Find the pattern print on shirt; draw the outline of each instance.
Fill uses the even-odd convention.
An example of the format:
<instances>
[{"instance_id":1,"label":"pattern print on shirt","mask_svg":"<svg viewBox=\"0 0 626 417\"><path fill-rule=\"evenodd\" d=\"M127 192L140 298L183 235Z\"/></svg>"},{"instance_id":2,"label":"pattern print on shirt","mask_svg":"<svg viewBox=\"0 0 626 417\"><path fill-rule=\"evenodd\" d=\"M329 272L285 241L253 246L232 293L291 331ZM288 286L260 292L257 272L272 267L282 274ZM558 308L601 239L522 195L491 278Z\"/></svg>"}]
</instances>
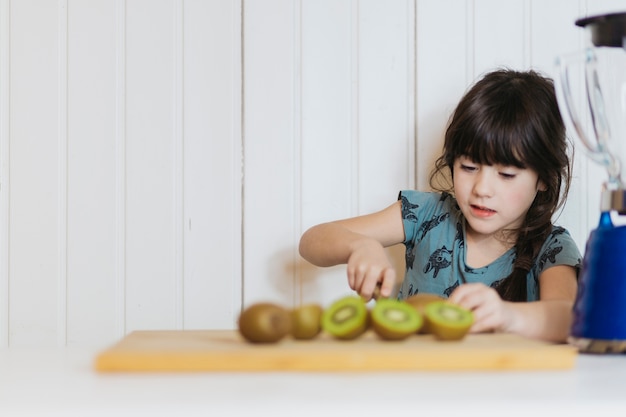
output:
<instances>
[{"instance_id":1,"label":"pattern print on shirt","mask_svg":"<svg viewBox=\"0 0 626 417\"><path fill-rule=\"evenodd\" d=\"M450 267L452 263L452 251L448 249L444 245L443 247L434 251L430 256L427 264L424 268L422 272L427 273L433 270L433 278L437 278L438 273L442 269Z\"/></svg>"},{"instance_id":2,"label":"pattern print on shirt","mask_svg":"<svg viewBox=\"0 0 626 417\"><path fill-rule=\"evenodd\" d=\"M406 260L406 265L407 269L412 269L414 264L415 256L414 250L414 245L413 241L411 241L405 244L406 248L405 258Z\"/></svg>"},{"instance_id":3,"label":"pattern print on shirt","mask_svg":"<svg viewBox=\"0 0 626 417\"><path fill-rule=\"evenodd\" d=\"M454 290L460 285L459 281L457 280L453 285L445 289L444 293L448 298Z\"/></svg>"},{"instance_id":4,"label":"pattern print on shirt","mask_svg":"<svg viewBox=\"0 0 626 417\"><path fill-rule=\"evenodd\" d=\"M412 204L405 196L401 196L402 205L402 218L413 222L417 222L418 220L417 216L413 213L413 210L419 208L419 204Z\"/></svg>"},{"instance_id":5,"label":"pattern print on shirt","mask_svg":"<svg viewBox=\"0 0 626 417\"><path fill-rule=\"evenodd\" d=\"M560 246L556 246L551 248L547 251L543 253L538 261L539 266L539 270L543 270L544 267L547 261L549 261L553 264L556 263L556 255L562 251L563 250L563 246L561 244ZM557 241L556 239L555 243L559 243L558 239Z\"/></svg>"},{"instance_id":6,"label":"pattern print on shirt","mask_svg":"<svg viewBox=\"0 0 626 417\"><path fill-rule=\"evenodd\" d=\"M417 240L422 240L427 233L441 223L450 217L450 213L443 213L430 219L422 224L418 230L418 236Z\"/></svg>"},{"instance_id":7,"label":"pattern print on shirt","mask_svg":"<svg viewBox=\"0 0 626 417\"><path fill-rule=\"evenodd\" d=\"M554 226L547 240L550 240L564 233L565 233L565 229L562 227L558 226Z\"/></svg>"},{"instance_id":8,"label":"pattern print on shirt","mask_svg":"<svg viewBox=\"0 0 626 417\"><path fill-rule=\"evenodd\" d=\"M418 293L419 291L419 289L415 288L414 290L412 282L409 286L407 297L409 297L413 295Z\"/></svg>"},{"instance_id":9,"label":"pattern print on shirt","mask_svg":"<svg viewBox=\"0 0 626 417\"><path fill-rule=\"evenodd\" d=\"M455 242L458 241L459 241L459 248L463 248L464 246L463 230L463 226L462 222L457 222L456 228L457 232L455 238Z\"/></svg>"}]
</instances>

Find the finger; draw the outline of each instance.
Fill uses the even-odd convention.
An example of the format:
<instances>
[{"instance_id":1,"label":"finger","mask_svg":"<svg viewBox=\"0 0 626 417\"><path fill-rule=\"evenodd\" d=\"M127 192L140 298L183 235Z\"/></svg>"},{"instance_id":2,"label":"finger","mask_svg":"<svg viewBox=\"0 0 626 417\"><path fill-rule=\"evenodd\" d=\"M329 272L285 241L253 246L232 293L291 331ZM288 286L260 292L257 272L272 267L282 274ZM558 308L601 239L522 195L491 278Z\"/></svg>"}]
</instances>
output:
<instances>
[{"instance_id":1,"label":"finger","mask_svg":"<svg viewBox=\"0 0 626 417\"><path fill-rule=\"evenodd\" d=\"M380 297L389 297L391 296L396 283L396 274L394 268L388 268L382 271L382 282L380 282Z\"/></svg>"},{"instance_id":2,"label":"finger","mask_svg":"<svg viewBox=\"0 0 626 417\"><path fill-rule=\"evenodd\" d=\"M365 277L359 294L367 301L371 300L373 298L377 298L373 296L377 292L378 282L378 274L372 274Z\"/></svg>"},{"instance_id":3,"label":"finger","mask_svg":"<svg viewBox=\"0 0 626 417\"><path fill-rule=\"evenodd\" d=\"M356 273L355 269L352 265L348 265L346 270L349 287L353 290L357 291L356 286Z\"/></svg>"}]
</instances>

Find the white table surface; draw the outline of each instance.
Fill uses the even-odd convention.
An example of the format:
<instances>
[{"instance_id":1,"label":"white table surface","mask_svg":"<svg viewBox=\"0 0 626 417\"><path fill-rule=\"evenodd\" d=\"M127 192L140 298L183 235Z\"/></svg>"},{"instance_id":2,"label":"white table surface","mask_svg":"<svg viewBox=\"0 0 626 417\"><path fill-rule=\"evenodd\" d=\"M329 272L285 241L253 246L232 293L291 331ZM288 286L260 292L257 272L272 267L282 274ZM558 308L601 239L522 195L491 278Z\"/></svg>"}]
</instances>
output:
<instances>
[{"instance_id":1,"label":"white table surface","mask_svg":"<svg viewBox=\"0 0 626 417\"><path fill-rule=\"evenodd\" d=\"M296 372L226 373L98 373L93 370L93 361L98 351L64 348L38 349L10 348L0 351L0 416L221 416L248 415L288 416L329 415L354 416L368 415L391 416L396 412L418 417L433 412L438 416L522 416L540 415L563 416L587 413L591 416L626 416L626 355L599 355L579 354L575 368L570 370L548 371L430 372L308 373Z\"/></svg>"}]
</instances>

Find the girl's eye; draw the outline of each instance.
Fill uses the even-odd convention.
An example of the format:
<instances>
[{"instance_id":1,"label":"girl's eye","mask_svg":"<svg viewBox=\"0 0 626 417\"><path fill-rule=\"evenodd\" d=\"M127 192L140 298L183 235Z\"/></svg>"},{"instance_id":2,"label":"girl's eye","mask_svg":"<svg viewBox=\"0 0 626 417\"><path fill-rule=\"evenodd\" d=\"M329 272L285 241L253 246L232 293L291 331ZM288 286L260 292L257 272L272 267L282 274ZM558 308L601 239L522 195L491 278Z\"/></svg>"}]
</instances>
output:
<instances>
[{"instance_id":1,"label":"girl's eye","mask_svg":"<svg viewBox=\"0 0 626 417\"><path fill-rule=\"evenodd\" d=\"M466 164L461 164L461 169L468 172L472 172L476 170L477 168L475 166Z\"/></svg>"},{"instance_id":2,"label":"girl's eye","mask_svg":"<svg viewBox=\"0 0 626 417\"><path fill-rule=\"evenodd\" d=\"M500 172L500 176L501 176L505 179L511 179L515 178L516 175L512 173L502 172Z\"/></svg>"}]
</instances>

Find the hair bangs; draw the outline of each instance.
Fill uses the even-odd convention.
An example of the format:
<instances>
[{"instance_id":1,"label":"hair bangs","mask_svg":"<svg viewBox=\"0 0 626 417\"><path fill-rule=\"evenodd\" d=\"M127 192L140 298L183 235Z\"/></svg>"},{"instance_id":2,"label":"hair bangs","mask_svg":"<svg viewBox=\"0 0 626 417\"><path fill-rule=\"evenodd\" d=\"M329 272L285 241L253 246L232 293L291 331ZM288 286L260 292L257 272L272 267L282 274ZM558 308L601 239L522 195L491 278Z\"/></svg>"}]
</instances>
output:
<instances>
[{"instance_id":1,"label":"hair bangs","mask_svg":"<svg viewBox=\"0 0 626 417\"><path fill-rule=\"evenodd\" d=\"M528 167L524 161L529 161L529 149L524 148L526 141L518 137L514 138L510 136L518 136L518 132L513 132L509 129L505 128L496 129L489 128L476 132L469 137L461 141L466 146L458 149L456 157L464 156L476 163L486 165L495 165L514 166L523 169Z\"/></svg>"},{"instance_id":2,"label":"hair bangs","mask_svg":"<svg viewBox=\"0 0 626 417\"><path fill-rule=\"evenodd\" d=\"M447 151L451 153L449 162L453 162L457 158L464 155L476 163L487 165L498 165L513 166L524 169L528 167L527 161L533 161L535 156L531 144L535 133L527 118L523 116L525 112L524 106L516 100L509 97L497 97L497 100L493 100L482 108L473 108L479 116L471 118L466 118L450 138L454 143L450 143Z\"/></svg>"}]
</instances>

